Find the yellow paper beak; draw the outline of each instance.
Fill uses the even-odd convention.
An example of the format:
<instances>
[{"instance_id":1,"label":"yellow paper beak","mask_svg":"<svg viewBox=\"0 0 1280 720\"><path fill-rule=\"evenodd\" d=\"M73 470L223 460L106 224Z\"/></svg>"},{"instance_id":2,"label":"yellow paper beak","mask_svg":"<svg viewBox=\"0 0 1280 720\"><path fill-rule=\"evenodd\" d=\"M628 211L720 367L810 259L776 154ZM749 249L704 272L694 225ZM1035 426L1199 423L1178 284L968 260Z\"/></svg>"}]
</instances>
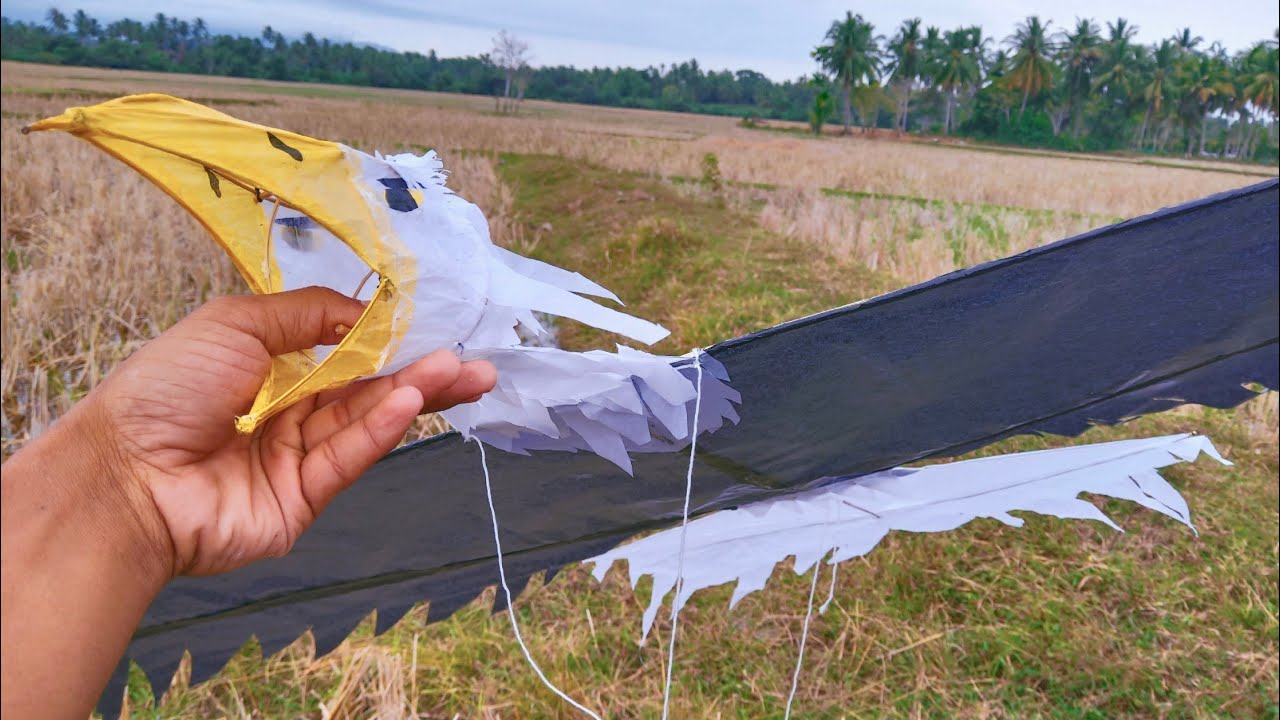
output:
<instances>
[{"instance_id":1,"label":"yellow paper beak","mask_svg":"<svg viewBox=\"0 0 1280 720\"><path fill-rule=\"evenodd\" d=\"M123 97L89 107L70 108L63 114L27 125L23 132L55 130L71 133L121 160L166 192L206 227L256 294L282 290L281 273L270 250L269 222L263 211L264 199L303 213L345 243L379 278L376 292L358 322L321 363L310 350L275 357L271 371L248 413L236 419L237 430L251 433L266 419L304 397L378 372L398 343L412 310L406 284L413 281L412 258L392 233L386 209L370 202L361 189L359 162L345 146L242 121L198 104L158 93Z\"/></svg>"}]
</instances>

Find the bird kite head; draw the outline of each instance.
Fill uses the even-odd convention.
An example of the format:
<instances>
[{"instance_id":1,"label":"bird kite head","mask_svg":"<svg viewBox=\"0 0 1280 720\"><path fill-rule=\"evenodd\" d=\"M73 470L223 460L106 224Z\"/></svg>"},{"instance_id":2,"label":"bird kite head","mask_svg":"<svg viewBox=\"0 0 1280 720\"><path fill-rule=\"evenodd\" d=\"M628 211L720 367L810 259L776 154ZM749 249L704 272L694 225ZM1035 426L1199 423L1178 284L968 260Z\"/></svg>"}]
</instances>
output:
<instances>
[{"instance_id":1,"label":"bird kite head","mask_svg":"<svg viewBox=\"0 0 1280 720\"><path fill-rule=\"evenodd\" d=\"M379 371L411 324L416 259L392 229L393 216L417 201L399 176L377 197L366 177L378 171L364 160L371 158L342 145L245 122L191 102L164 95L148 94L120 98L90 107L78 107L25 127L24 132L58 130L73 134L123 161L165 191L206 227L256 294L289 289L292 285L280 260L287 254L314 251L317 231L341 240L314 258L330 274L350 271L348 294L373 275L378 279L360 298L368 301L361 318L323 358L313 349L275 357L271 371L248 414L237 419L237 428L246 432L298 399Z\"/></svg>"},{"instance_id":2,"label":"bird kite head","mask_svg":"<svg viewBox=\"0 0 1280 720\"><path fill-rule=\"evenodd\" d=\"M489 350L519 345L516 324L540 332L535 310L577 319L649 344L668 334L661 327L595 304L574 293L617 298L583 277L494 247L482 211L446 188L442 163L434 154L370 155L347 146L243 121L189 101L161 94L144 94L77 108L27 126L24 131L62 130L91 143L132 167L175 199L208 229L255 293L268 293L315 285L328 287L368 303L361 317L336 346L314 348L277 357L249 412L235 421L244 433L299 399L371 375L391 373L437 349L450 348L483 358Z\"/></svg>"}]
</instances>

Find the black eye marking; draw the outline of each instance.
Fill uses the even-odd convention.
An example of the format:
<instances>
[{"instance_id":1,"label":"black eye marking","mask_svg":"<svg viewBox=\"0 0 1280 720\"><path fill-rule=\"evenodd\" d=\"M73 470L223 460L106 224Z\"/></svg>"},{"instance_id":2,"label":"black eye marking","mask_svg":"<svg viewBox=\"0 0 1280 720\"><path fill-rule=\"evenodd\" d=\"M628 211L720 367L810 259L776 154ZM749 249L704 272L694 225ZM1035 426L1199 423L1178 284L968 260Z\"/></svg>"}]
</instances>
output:
<instances>
[{"instance_id":1,"label":"black eye marking","mask_svg":"<svg viewBox=\"0 0 1280 720\"><path fill-rule=\"evenodd\" d=\"M296 149L286 144L282 140L272 133L268 131L267 135L270 143L273 147L286 153L296 161L302 162L303 158L302 153Z\"/></svg>"},{"instance_id":2,"label":"black eye marking","mask_svg":"<svg viewBox=\"0 0 1280 720\"><path fill-rule=\"evenodd\" d=\"M418 205L416 201L407 189L386 189L385 194L386 202L391 209L402 212L409 212L417 209Z\"/></svg>"},{"instance_id":3,"label":"black eye marking","mask_svg":"<svg viewBox=\"0 0 1280 720\"><path fill-rule=\"evenodd\" d=\"M384 178L377 180L386 188L384 192L387 204L391 209L402 212L408 212L418 208L418 204L410 192L406 181L402 178Z\"/></svg>"},{"instance_id":4,"label":"black eye marking","mask_svg":"<svg viewBox=\"0 0 1280 720\"><path fill-rule=\"evenodd\" d=\"M216 197L221 198L222 194L220 188L220 182L217 175L208 168L205 168L208 178L209 184Z\"/></svg>"}]
</instances>

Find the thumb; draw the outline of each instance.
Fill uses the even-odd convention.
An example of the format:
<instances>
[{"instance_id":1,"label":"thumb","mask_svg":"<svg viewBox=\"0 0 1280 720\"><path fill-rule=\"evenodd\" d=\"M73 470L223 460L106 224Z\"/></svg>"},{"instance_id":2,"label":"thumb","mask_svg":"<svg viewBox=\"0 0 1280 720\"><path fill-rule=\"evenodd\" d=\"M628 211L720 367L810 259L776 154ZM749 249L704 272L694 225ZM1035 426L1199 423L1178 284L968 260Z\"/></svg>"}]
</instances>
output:
<instances>
[{"instance_id":1,"label":"thumb","mask_svg":"<svg viewBox=\"0 0 1280 720\"><path fill-rule=\"evenodd\" d=\"M264 295L252 295L221 298L210 302L203 308L212 320L253 336L259 340L270 355L274 356L327 344L336 344L342 338L337 329L340 324L348 328L355 325L364 310L363 303L327 288L309 287L301 289Z\"/></svg>"}]
</instances>

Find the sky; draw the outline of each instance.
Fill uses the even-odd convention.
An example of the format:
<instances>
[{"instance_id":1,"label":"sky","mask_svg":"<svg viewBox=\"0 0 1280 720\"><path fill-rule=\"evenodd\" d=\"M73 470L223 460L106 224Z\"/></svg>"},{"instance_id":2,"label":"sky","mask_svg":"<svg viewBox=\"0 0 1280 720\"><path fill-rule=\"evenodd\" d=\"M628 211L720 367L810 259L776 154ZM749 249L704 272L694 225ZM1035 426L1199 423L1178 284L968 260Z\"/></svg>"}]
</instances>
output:
<instances>
[{"instance_id":1,"label":"sky","mask_svg":"<svg viewBox=\"0 0 1280 720\"><path fill-rule=\"evenodd\" d=\"M658 66L696 58L704 69L754 69L776 80L795 79L816 69L808 53L820 42L829 24L849 10L863 14L883 35L891 35L903 18L916 17L944 29L976 24L999 41L1010 35L1017 20L1033 14L1052 20L1051 31L1072 25L1076 16L1095 18L1105 29L1105 21L1120 16L1139 26L1138 41L1151 44L1188 25L1208 43L1218 41L1234 52L1272 35L1280 22L1280 9L1275 0L1076 0L1070 4L1040 0L985 0L981 2L921 0L869 3L862 8L828 0L551 0L539 3L519 0L468 0L455 5L419 0L313 0L192 0L178 4L161 0L82 0L59 6L69 16L77 7L105 21L128 17L147 20L157 12L204 18L213 32L257 35L265 24L292 38L309 31L317 36L424 53L434 49L442 58L489 52L495 32L506 29L529 43L533 65L573 65L579 67ZM2 13L13 20L41 20L52 3L47 0L7 0Z\"/></svg>"}]
</instances>

